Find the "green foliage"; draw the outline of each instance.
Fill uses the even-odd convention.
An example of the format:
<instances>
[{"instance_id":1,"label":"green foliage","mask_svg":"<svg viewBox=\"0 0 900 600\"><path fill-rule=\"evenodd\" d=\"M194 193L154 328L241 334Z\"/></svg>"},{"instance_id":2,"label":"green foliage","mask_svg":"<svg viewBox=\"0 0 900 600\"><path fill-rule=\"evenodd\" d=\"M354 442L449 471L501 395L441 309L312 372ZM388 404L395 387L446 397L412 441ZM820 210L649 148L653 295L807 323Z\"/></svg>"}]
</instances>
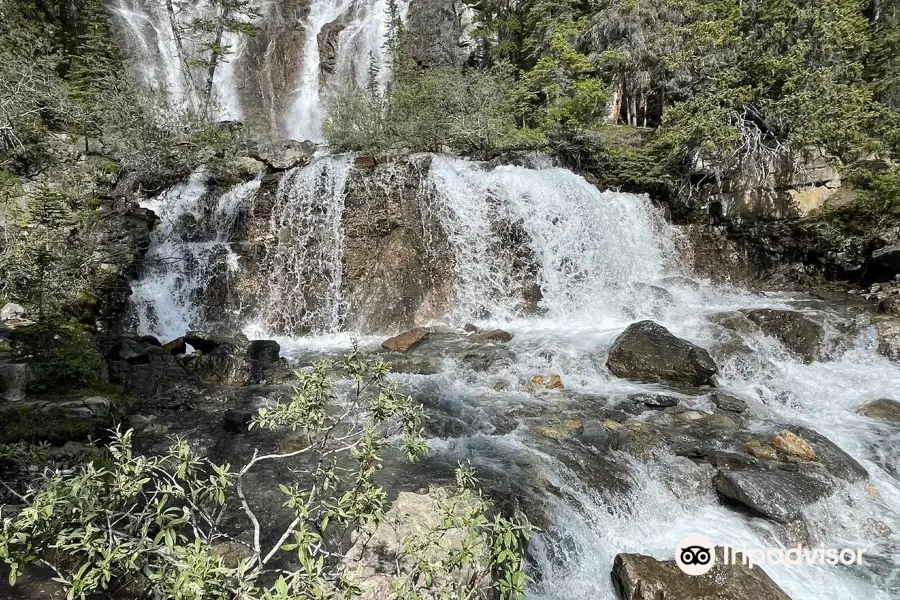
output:
<instances>
[{"instance_id":1,"label":"green foliage","mask_svg":"<svg viewBox=\"0 0 900 600\"><path fill-rule=\"evenodd\" d=\"M216 464L195 455L187 441L176 438L163 456L136 456L132 450L132 432L115 432L106 461L88 462L71 475L49 471L40 485L27 493L28 505L15 516L5 518L0 529L0 559L8 566L11 585L29 564L43 564L53 568L72 599L125 585L137 586L146 596L179 599L231 599L352 598L366 585L345 560L343 541L363 532L373 533L386 517L387 492L375 481L385 452L395 449L414 461L428 451L421 434L422 407L392 387L385 364L354 351L339 364L352 386L338 385L326 375L336 365L321 363L299 375L291 399L262 408L251 423L254 428L299 431L306 442L297 450L276 454L256 453L240 468ZM404 537L395 575L390 573L394 598L410 600L427 597L484 597L491 593L490 576L496 577L496 593L503 599L521 598L525 582L522 555L532 528L523 517L486 519L488 504L474 489L471 471L461 470L456 489L437 494L438 524ZM287 528L273 530L269 513L261 520L258 507L246 492L250 471L289 460L298 480L280 485ZM463 581L454 575L464 569L473 576ZM439 543L455 536L461 541L448 545Z\"/></svg>"},{"instance_id":2,"label":"green foliage","mask_svg":"<svg viewBox=\"0 0 900 600\"><path fill-rule=\"evenodd\" d=\"M449 151L470 154L485 154L491 151L520 145L525 138L516 128L513 72L508 64L500 64L486 70L460 71L448 68L436 68L420 74L412 74L399 78L388 91L352 88L344 92L331 106L324 127L326 139L334 147L347 150L374 150L392 148L405 148L424 151Z\"/></svg>"},{"instance_id":3,"label":"green foliage","mask_svg":"<svg viewBox=\"0 0 900 600\"><path fill-rule=\"evenodd\" d=\"M816 215L817 228L825 240L836 249L841 240L849 236L857 236L867 240L900 220L900 168L886 168L874 169L863 166L850 170L845 177L845 181L851 185L854 191L854 197L848 202L836 207L829 207L822 210Z\"/></svg>"},{"instance_id":4,"label":"green foliage","mask_svg":"<svg viewBox=\"0 0 900 600\"><path fill-rule=\"evenodd\" d=\"M94 425L89 419L73 419L70 414L58 409L52 409L45 411L29 408L21 410L9 410L3 413L4 426L0 431L0 443L7 444L44 442L61 444L71 440L87 440L94 432ZM41 464L41 460L31 464Z\"/></svg>"},{"instance_id":5,"label":"green foliage","mask_svg":"<svg viewBox=\"0 0 900 600\"><path fill-rule=\"evenodd\" d=\"M30 367L33 371L34 379L29 386L29 391L36 393L63 393L67 390L88 388L105 380L104 373L105 364L90 335L77 326L57 323L51 320L45 320L16 331L14 342L17 353L29 360Z\"/></svg>"}]
</instances>

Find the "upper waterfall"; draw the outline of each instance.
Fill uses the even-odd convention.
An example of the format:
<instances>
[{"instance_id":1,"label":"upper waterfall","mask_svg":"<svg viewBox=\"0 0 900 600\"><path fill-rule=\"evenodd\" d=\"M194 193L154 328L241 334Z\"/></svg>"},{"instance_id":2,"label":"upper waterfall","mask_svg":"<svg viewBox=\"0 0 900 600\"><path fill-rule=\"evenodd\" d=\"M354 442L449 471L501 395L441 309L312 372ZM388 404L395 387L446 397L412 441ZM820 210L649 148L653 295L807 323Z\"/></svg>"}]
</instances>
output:
<instances>
[{"instance_id":1,"label":"upper waterfall","mask_svg":"<svg viewBox=\"0 0 900 600\"><path fill-rule=\"evenodd\" d=\"M221 44L229 50L216 67L209 104L215 119L244 121L253 133L264 138L322 141L322 128L329 99L338 91L352 85L367 86L373 73L379 80L377 85L384 86L390 76L390 60L386 44L388 32L388 2L384 0L312 0L307 7L291 0L254 0L252 24L257 30L256 36L226 31ZM155 2L151 0L111 0L108 6L133 74L148 87L164 94L170 106L177 108L203 108L207 72L197 64L202 63L204 47L191 25L198 20L215 20L216 12L208 0ZM408 3L400 1L396 5L398 16L405 19Z\"/></svg>"}]
</instances>

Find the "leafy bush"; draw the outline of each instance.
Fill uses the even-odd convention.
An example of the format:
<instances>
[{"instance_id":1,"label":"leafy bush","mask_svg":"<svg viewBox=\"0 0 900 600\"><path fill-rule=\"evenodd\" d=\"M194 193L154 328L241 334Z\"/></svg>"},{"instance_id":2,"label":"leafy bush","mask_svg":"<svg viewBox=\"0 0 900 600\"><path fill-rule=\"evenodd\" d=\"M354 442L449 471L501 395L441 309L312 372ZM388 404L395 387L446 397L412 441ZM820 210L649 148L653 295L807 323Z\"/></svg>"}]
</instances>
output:
<instances>
[{"instance_id":1,"label":"leafy bush","mask_svg":"<svg viewBox=\"0 0 900 600\"><path fill-rule=\"evenodd\" d=\"M484 154L494 150L535 143L516 130L515 82L511 66L502 64L487 70L473 70L461 71L449 68L438 68L421 73L406 74L400 78L385 92L374 89L351 88L339 95L331 105L324 127L324 132L329 144L339 149L368 151L391 148L404 148L422 151L449 151L470 154Z\"/></svg>"},{"instance_id":2,"label":"leafy bush","mask_svg":"<svg viewBox=\"0 0 900 600\"><path fill-rule=\"evenodd\" d=\"M16 330L14 341L17 352L28 359L35 379L29 384L29 391L37 393L53 392L57 394L63 393L67 390L88 388L104 381L105 362L98 351L91 336L78 326L58 323L51 320L45 320L24 329Z\"/></svg>"},{"instance_id":3,"label":"leafy bush","mask_svg":"<svg viewBox=\"0 0 900 600\"><path fill-rule=\"evenodd\" d=\"M259 410L250 427L299 432L303 443L300 449L278 453L255 453L240 469L196 457L185 439L175 439L166 455L137 457L132 450L132 432L117 432L109 447L110 465L86 464L70 476L55 471L23 498L28 505L15 516L5 518L0 529L0 559L8 565L13 585L26 566L37 563L52 567L72 598L84 598L95 591L129 585L148 597L179 599L230 599L349 598L359 595L366 582L357 582L345 560L342 542L372 530L384 519L387 493L375 480L381 466L380 453L394 443L413 462L428 451L421 434L422 406L397 391L387 379L388 367L355 351L339 365L353 384L345 393L326 374L335 366L323 362L299 374L292 398ZM502 598L520 598L526 585L521 551L532 529L523 517L486 519L487 502L472 489L471 472L460 471L456 488L439 497L440 515L437 526L406 537L392 577L394 599L433 598L439 589L442 597L486 597L493 586ZM299 480L279 486L291 524L275 531L246 493L250 471L289 460ZM439 556L430 550L451 532L460 532L459 540ZM462 568L474 575L462 581L451 576ZM497 581L480 588L475 582ZM223 552L225 545L237 552Z\"/></svg>"}]
</instances>

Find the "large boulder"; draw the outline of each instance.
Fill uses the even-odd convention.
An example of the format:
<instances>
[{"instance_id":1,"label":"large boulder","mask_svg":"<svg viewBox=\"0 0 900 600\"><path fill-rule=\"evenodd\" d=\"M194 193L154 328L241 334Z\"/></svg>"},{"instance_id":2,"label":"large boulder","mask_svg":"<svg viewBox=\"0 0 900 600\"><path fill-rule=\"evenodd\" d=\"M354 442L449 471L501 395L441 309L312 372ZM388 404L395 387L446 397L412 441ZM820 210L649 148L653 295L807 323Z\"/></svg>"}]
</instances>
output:
<instances>
[{"instance_id":1,"label":"large boulder","mask_svg":"<svg viewBox=\"0 0 900 600\"><path fill-rule=\"evenodd\" d=\"M900 362L900 319L878 319L874 324L877 334L877 349L880 354L896 362Z\"/></svg>"},{"instance_id":2,"label":"large boulder","mask_svg":"<svg viewBox=\"0 0 900 600\"><path fill-rule=\"evenodd\" d=\"M806 363L821 359L821 345L824 339L825 333L822 326L801 313L796 311L773 309L750 309L741 311L745 316L767 335L776 339L791 352L797 355Z\"/></svg>"},{"instance_id":3,"label":"large boulder","mask_svg":"<svg viewBox=\"0 0 900 600\"><path fill-rule=\"evenodd\" d=\"M246 341L239 338L198 331L190 331L184 337L184 341L193 348L205 354L214 352L223 354L228 353L233 353L244 349L247 345Z\"/></svg>"},{"instance_id":4,"label":"large boulder","mask_svg":"<svg viewBox=\"0 0 900 600\"><path fill-rule=\"evenodd\" d=\"M717 366L706 350L692 343L675 336L662 326L652 321L646 320L631 325L617 337L609 351L606 366L617 377L645 382L666 381L697 386L707 384L717 372Z\"/></svg>"},{"instance_id":5,"label":"large boulder","mask_svg":"<svg viewBox=\"0 0 900 600\"><path fill-rule=\"evenodd\" d=\"M743 563L723 565L724 552L718 547L716 554L717 561L710 571L702 575L688 575L677 566L674 560L660 561L652 557L638 554L618 554L615 558L611 574L613 582L622 600L791 600L759 566L751 568Z\"/></svg>"},{"instance_id":6,"label":"large boulder","mask_svg":"<svg viewBox=\"0 0 900 600\"><path fill-rule=\"evenodd\" d=\"M713 480L715 488L722 496L753 511L778 522L789 523L801 518L803 509L824 498L834 491L835 487L828 482L799 471L773 469L771 470L720 470Z\"/></svg>"},{"instance_id":7,"label":"large boulder","mask_svg":"<svg viewBox=\"0 0 900 600\"><path fill-rule=\"evenodd\" d=\"M900 245L890 245L873 251L870 258L870 264L880 277L887 279L900 272Z\"/></svg>"},{"instance_id":8,"label":"large boulder","mask_svg":"<svg viewBox=\"0 0 900 600\"><path fill-rule=\"evenodd\" d=\"M877 419L892 423L900 424L900 402L890 399L877 399L866 403L857 407L856 412L870 418Z\"/></svg>"},{"instance_id":9,"label":"large boulder","mask_svg":"<svg viewBox=\"0 0 900 600\"><path fill-rule=\"evenodd\" d=\"M258 159L274 170L281 171L304 166L308 164L315 151L315 143L308 141L283 140L276 142L263 144L252 158Z\"/></svg>"},{"instance_id":10,"label":"large boulder","mask_svg":"<svg viewBox=\"0 0 900 600\"><path fill-rule=\"evenodd\" d=\"M357 534L350 549L345 556L344 563L348 577L360 586L363 599L372 600L391 596L398 569L408 574L414 566L414 560L426 560L434 564L447 564L452 555L462 547L467 533L464 528L446 528L443 505L447 500L447 491L439 488L424 494L401 492L373 531ZM437 571L425 598L443 598L464 584L475 583L480 589L488 589L492 583L486 573L476 571L469 565ZM470 564L477 564L486 559L489 548L486 539L475 545L475 553ZM415 559L404 555L410 545L418 549Z\"/></svg>"},{"instance_id":11,"label":"large boulder","mask_svg":"<svg viewBox=\"0 0 900 600\"><path fill-rule=\"evenodd\" d=\"M0 321L9 321L17 319L23 319L25 316L25 310L21 305L13 303L6 303L0 310Z\"/></svg>"}]
</instances>

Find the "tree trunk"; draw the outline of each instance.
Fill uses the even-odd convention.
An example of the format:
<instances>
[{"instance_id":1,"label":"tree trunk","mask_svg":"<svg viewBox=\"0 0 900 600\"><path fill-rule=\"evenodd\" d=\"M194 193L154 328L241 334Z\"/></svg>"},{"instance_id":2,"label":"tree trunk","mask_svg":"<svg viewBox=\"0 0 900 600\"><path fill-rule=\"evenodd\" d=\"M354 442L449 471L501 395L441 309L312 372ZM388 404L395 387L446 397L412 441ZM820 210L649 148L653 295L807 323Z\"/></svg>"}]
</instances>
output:
<instances>
[{"instance_id":1,"label":"tree trunk","mask_svg":"<svg viewBox=\"0 0 900 600\"><path fill-rule=\"evenodd\" d=\"M609 118L610 123L614 125L619 123L622 107L624 88L624 74L621 74L617 82L614 92L612 107Z\"/></svg>"}]
</instances>

